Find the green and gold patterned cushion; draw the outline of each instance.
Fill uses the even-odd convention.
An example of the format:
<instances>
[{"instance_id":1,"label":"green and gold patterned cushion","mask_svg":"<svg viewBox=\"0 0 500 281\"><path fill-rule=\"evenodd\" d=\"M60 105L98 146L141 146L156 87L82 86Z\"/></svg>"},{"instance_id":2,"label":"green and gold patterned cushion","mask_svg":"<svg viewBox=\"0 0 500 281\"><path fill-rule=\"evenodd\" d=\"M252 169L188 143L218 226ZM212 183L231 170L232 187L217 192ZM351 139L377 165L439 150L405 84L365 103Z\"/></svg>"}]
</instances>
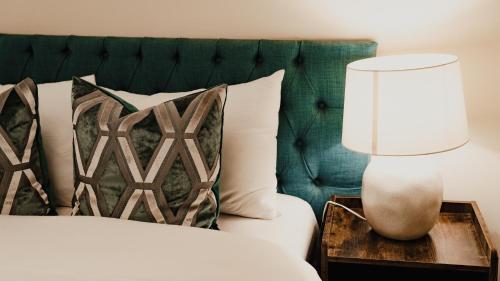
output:
<instances>
[{"instance_id":1,"label":"green and gold patterned cushion","mask_svg":"<svg viewBox=\"0 0 500 281\"><path fill-rule=\"evenodd\" d=\"M38 114L38 105L37 88L35 84L29 77L16 85L0 93L0 207L2 215L47 215L51 209L49 204L48 191L49 187L48 182L45 159L43 154Z\"/></svg>"},{"instance_id":2,"label":"green and gold patterned cushion","mask_svg":"<svg viewBox=\"0 0 500 281\"><path fill-rule=\"evenodd\" d=\"M220 165L221 133L226 92L225 85L166 102L140 111L104 90L78 78L73 79L73 110L75 169L75 190L73 215L88 215L109 217L142 221L204 227L214 227L217 216L218 208L217 183L219 176Z\"/></svg>"}]
</instances>

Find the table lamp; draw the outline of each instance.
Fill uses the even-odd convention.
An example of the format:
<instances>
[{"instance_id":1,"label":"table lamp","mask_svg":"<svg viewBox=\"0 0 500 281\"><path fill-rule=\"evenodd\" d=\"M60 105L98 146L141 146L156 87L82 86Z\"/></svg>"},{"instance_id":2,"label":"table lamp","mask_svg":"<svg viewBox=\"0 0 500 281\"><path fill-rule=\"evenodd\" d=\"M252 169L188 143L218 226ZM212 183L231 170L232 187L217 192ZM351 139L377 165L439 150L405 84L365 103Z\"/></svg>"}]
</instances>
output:
<instances>
[{"instance_id":1,"label":"table lamp","mask_svg":"<svg viewBox=\"0 0 500 281\"><path fill-rule=\"evenodd\" d=\"M380 235L397 240L410 240L420 238L430 231L438 219L443 195L443 183L439 172L428 157L417 156L448 151L464 145L468 140L468 130L459 63L456 56L441 54L413 54L370 58L353 62L347 65L342 144L350 150L374 155L364 172L361 197L365 216L372 229Z\"/></svg>"}]
</instances>

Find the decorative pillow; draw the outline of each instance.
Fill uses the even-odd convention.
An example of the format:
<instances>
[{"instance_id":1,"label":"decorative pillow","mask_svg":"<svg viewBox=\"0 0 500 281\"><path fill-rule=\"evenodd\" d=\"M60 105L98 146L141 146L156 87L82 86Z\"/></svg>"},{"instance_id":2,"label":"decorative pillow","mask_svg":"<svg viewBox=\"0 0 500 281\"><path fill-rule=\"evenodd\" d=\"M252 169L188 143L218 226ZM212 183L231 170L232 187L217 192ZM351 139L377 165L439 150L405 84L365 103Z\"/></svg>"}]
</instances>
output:
<instances>
[{"instance_id":1,"label":"decorative pillow","mask_svg":"<svg viewBox=\"0 0 500 281\"><path fill-rule=\"evenodd\" d=\"M71 207L74 190L73 157L72 138L73 140L72 125L71 94L72 80L62 82L41 84L38 85L39 110L42 139L48 166L48 172L54 192L54 202L56 206L62 206ZM94 74L81 78L91 83L95 83L95 79Z\"/></svg>"},{"instance_id":2,"label":"decorative pillow","mask_svg":"<svg viewBox=\"0 0 500 281\"><path fill-rule=\"evenodd\" d=\"M47 215L51 209L48 196L49 186L40 132L38 116L38 106L37 87L31 79L27 78L16 85L9 88L2 86L0 96L0 211L1 215Z\"/></svg>"},{"instance_id":3,"label":"decorative pillow","mask_svg":"<svg viewBox=\"0 0 500 281\"><path fill-rule=\"evenodd\" d=\"M204 227L213 227L217 216L218 206L217 190L212 189L219 177L223 113L226 96L226 85L193 94L138 111L136 108L105 90L75 77L73 84L73 111L75 170L76 176L73 214L102 216L143 221Z\"/></svg>"},{"instance_id":4,"label":"decorative pillow","mask_svg":"<svg viewBox=\"0 0 500 281\"><path fill-rule=\"evenodd\" d=\"M38 91L38 107L42 139L48 170L51 186L54 192L53 202L56 207L71 207L74 192L73 157L73 149L72 142L73 138L72 123L71 96L72 80L59 82L39 84L37 85ZM80 78L95 84L95 75L91 75ZM11 87L14 85L9 85L5 86L0 86L0 92L3 88Z\"/></svg>"},{"instance_id":5,"label":"decorative pillow","mask_svg":"<svg viewBox=\"0 0 500 281\"><path fill-rule=\"evenodd\" d=\"M223 141L220 190L221 200L221 212L231 214L254 218L271 219L278 215L275 205L274 198L277 192L276 166L277 154L277 139L282 80L284 75L284 70L280 70L269 76L246 83L228 86L228 98L224 112ZM160 93L149 96L139 95L121 91L111 91L116 95L140 109L149 107L189 93Z\"/></svg>"}]
</instances>

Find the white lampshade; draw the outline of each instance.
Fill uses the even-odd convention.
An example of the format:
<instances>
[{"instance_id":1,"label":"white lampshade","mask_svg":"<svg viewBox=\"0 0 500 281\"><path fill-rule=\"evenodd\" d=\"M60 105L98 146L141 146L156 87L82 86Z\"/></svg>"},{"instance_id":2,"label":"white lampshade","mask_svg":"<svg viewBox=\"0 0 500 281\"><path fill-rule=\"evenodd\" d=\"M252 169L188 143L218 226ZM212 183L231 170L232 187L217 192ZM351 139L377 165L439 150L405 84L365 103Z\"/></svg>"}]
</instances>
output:
<instances>
[{"instance_id":1,"label":"white lampshade","mask_svg":"<svg viewBox=\"0 0 500 281\"><path fill-rule=\"evenodd\" d=\"M467 119L463 94L459 62L456 56L440 54L415 54L369 58L350 63L347 67L342 142L345 147L355 151L377 155L417 155L441 152L459 147L468 141Z\"/></svg>"}]
</instances>

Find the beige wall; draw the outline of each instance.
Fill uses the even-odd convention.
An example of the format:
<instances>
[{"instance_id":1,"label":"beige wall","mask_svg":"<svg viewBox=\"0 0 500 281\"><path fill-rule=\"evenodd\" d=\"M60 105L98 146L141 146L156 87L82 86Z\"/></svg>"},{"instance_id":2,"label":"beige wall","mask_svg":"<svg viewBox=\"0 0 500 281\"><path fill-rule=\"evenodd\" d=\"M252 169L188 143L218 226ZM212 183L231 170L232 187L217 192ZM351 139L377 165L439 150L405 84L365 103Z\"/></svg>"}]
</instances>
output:
<instances>
[{"instance_id":1,"label":"beige wall","mask_svg":"<svg viewBox=\"0 0 500 281\"><path fill-rule=\"evenodd\" d=\"M17 0L2 2L2 15L0 19L0 32L19 33L141 36L231 38L294 38L315 39L370 38L380 42L379 54L389 54L409 52L442 52L453 53L461 57L471 132L471 143L462 149L444 154L439 157L445 176L446 187L445 197L449 199L478 200L495 241L500 246L500 90L498 83L500 79L500 18L500 1L496 0L327 0L195 0L79 0Z\"/></svg>"}]
</instances>

